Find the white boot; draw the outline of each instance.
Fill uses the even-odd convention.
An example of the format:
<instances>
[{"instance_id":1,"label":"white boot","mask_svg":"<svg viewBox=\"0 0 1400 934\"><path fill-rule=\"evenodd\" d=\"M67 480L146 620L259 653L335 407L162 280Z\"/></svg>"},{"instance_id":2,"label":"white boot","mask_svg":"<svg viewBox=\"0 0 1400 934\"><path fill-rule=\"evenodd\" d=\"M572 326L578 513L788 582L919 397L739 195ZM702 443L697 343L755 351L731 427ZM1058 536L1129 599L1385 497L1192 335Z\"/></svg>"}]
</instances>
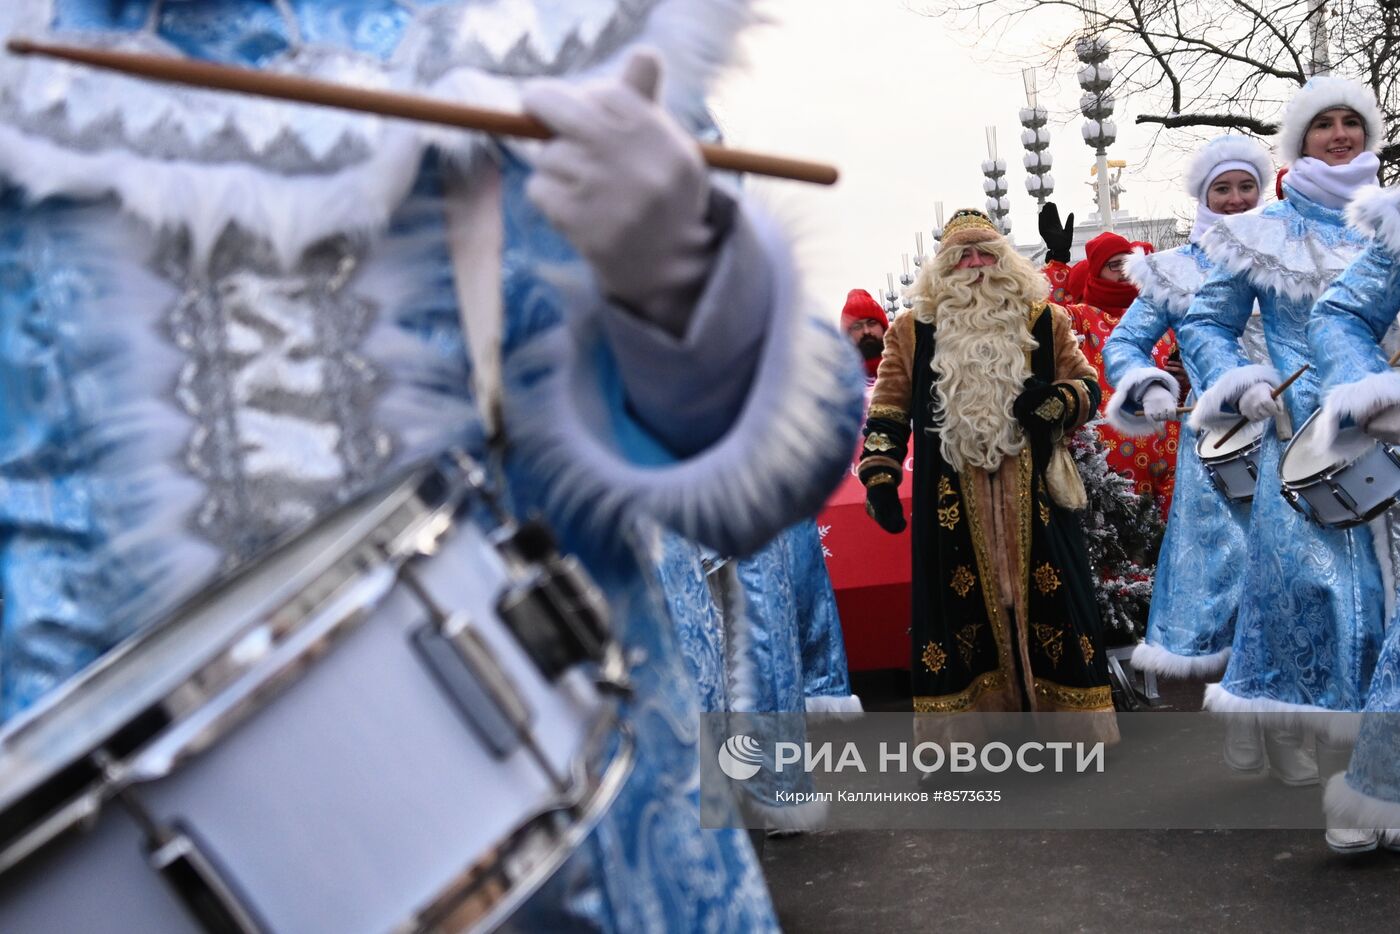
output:
<instances>
[{"instance_id":1,"label":"white boot","mask_svg":"<svg viewBox=\"0 0 1400 934\"><path fill-rule=\"evenodd\" d=\"M1257 718L1251 715L1239 714L1227 714L1223 756L1226 765L1233 770L1241 772L1257 772L1265 768L1268 763L1264 750L1262 729Z\"/></svg>"},{"instance_id":2,"label":"white boot","mask_svg":"<svg viewBox=\"0 0 1400 934\"><path fill-rule=\"evenodd\" d=\"M1336 853L1350 856L1374 851L1379 844L1380 832L1374 829L1334 827L1331 822L1333 818L1329 815L1325 839L1328 846ZM1350 740L1333 740L1320 733L1316 736L1316 764L1324 783L1334 775L1345 772L1349 764L1354 743Z\"/></svg>"},{"instance_id":3,"label":"white boot","mask_svg":"<svg viewBox=\"0 0 1400 934\"><path fill-rule=\"evenodd\" d=\"M1335 852L1342 855L1356 855L1376 850L1379 840L1379 832L1375 830L1361 829L1335 828L1329 827L1325 834L1326 843Z\"/></svg>"},{"instance_id":4,"label":"white boot","mask_svg":"<svg viewBox=\"0 0 1400 934\"><path fill-rule=\"evenodd\" d=\"M1263 727L1264 744L1273 777L1287 786L1303 786L1316 784L1319 780L1319 763L1309 747L1310 734L1303 727L1286 727L1270 724Z\"/></svg>"}]
</instances>

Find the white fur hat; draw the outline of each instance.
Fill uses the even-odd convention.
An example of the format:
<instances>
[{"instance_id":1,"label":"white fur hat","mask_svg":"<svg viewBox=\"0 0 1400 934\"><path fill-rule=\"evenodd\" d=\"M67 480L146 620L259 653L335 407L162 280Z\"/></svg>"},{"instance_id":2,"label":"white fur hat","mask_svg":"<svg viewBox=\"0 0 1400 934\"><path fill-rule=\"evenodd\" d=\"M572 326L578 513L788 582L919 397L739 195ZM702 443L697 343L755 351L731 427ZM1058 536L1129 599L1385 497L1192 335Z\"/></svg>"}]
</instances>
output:
<instances>
[{"instance_id":1,"label":"white fur hat","mask_svg":"<svg viewBox=\"0 0 1400 934\"><path fill-rule=\"evenodd\" d=\"M1334 76L1316 76L1309 79L1290 101L1285 109L1276 147L1280 161L1290 163L1301 156L1306 133L1311 122L1316 115L1332 108L1345 107L1355 111L1362 119L1365 126L1367 151L1378 152L1384 142L1384 121L1373 92L1366 86L1355 80Z\"/></svg>"},{"instance_id":2,"label":"white fur hat","mask_svg":"<svg viewBox=\"0 0 1400 934\"><path fill-rule=\"evenodd\" d=\"M1270 189L1273 181L1274 171L1273 161L1266 147L1254 139L1240 135L1222 135L1211 140L1198 149L1189 162L1183 181L1184 188L1191 197L1199 201L1204 199L1205 189L1218 173L1216 167L1228 163L1244 163L1251 168L1262 191ZM1231 168L1241 168L1237 165Z\"/></svg>"}]
</instances>

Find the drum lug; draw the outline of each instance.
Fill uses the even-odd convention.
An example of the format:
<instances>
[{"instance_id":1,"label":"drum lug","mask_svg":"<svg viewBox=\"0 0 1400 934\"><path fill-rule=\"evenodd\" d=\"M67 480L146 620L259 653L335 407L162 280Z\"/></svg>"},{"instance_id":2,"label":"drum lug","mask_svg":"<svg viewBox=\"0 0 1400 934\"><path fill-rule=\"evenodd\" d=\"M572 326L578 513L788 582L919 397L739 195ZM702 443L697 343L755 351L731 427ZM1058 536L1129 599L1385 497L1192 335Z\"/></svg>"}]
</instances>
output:
<instances>
[{"instance_id":1,"label":"drum lug","mask_svg":"<svg viewBox=\"0 0 1400 934\"><path fill-rule=\"evenodd\" d=\"M498 602L497 611L540 671L548 680L554 681L574 665L587 661L602 663L607 645L605 618L601 618L585 594L585 586L574 575L575 568L568 559L557 559L539 570L526 581L505 591Z\"/></svg>"},{"instance_id":2,"label":"drum lug","mask_svg":"<svg viewBox=\"0 0 1400 934\"><path fill-rule=\"evenodd\" d=\"M177 821L168 830L164 841L153 841L147 861L164 880L203 929L214 934L260 934L268 930L258 919L205 849L200 847L190 830Z\"/></svg>"},{"instance_id":3,"label":"drum lug","mask_svg":"<svg viewBox=\"0 0 1400 934\"><path fill-rule=\"evenodd\" d=\"M1356 501L1346 491L1341 485L1334 482L1329 479L1328 486L1335 498L1339 500L1342 504L1356 516L1360 519L1360 513Z\"/></svg>"}]
</instances>

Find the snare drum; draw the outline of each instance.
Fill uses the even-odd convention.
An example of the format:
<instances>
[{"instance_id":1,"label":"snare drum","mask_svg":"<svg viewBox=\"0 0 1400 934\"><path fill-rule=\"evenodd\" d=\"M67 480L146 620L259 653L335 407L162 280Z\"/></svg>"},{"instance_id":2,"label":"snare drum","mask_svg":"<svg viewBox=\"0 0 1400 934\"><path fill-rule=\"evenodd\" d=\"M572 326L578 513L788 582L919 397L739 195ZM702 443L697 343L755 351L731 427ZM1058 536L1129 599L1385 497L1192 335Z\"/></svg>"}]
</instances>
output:
<instances>
[{"instance_id":1,"label":"snare drum","mask_svg":"<svg viewBox=\"0 0 1400 934\"><path fill-rule=\"evenodd\" d=\"M1250 502L1254 497L1262 439L1269 421L1250 422L1222 445L1216 445L1232 426L1201 431L1196 442L1196 453L1217 488L1226 499L1233 502Z\"/></svg>"},{"instance_id":2,"label":"snare drum","mask_svg":"<svg viewBox=\"0 0 1400 934\"><path fill-rule=\"evenodd\" d=\"M608 807L630 768L632 749L607 686L623 691L621 653L608 634L601 599L579 570L534 530L483 527L465 516L481 495L478 469L459 457L411 476L350 506L133 639L0 733L0 931L186 932L191 930L306 932L477 930L506 919L573 851Z\"/></svg>"},{"instance_id":3,"label":"snare drum","mask_svg":"<svg viewBox=\"0 0 1400 934\"><path fill-rule=\"evenodd\" d=\"M1281 491L1289 503L1315 523L1325 528L1343 529L1365 523L1394 505L1400 495L1400 451L1369 436L1356 427L1341 428L1330 447L1320 444L1319 409L1287 445L1280 462Z\"/></svg>"}]
</instances>

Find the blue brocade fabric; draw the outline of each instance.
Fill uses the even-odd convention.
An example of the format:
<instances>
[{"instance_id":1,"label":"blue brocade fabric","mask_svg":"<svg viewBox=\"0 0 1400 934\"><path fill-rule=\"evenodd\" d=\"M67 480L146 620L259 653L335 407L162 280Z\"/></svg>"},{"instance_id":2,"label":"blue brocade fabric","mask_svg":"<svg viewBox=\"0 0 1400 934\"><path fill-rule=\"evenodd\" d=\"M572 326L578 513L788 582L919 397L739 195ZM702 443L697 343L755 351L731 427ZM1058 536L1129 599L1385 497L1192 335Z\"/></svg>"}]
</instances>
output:
<instances>
[{"instance_id":1,"label":"blue brocade fabric","mask_svg":"<svg viewBox=\"0 0 1400 934\"><path fill-rule=\"evenodd\" d=\"M1382 338L1400 311L1400 264L1394 254L1375 241L1331 285L1314 308L1309 325L1309 336L1325 391L1387 369L1387 357L1381 349ZM1353 791L1390 808L1400 817L1400 625L1390 622L1366 699L1365 711L1376 716L1364 716L1345 781Z\"/></svg>"},{"instance_id":2,"label":"blue brocade fabric","mask_svg":"<svg viewBox=\"0 0 1400 934\"><path fill-rule=\"evenodd\" d=\"M801 656L803 692L806 698L852 699L849 670L842 629L819 530L815 521L807 520L788 529L790 559L795 587L796 609Z\"/></svg>"},{"instance_id":3,"label":"blue brocade fabric","mask_svg":"<svg viewBox=\"0 0 1400 934\"><path fill-rule=\"evenodd\" d=\"M1263 438L1258 481L1250 519L1243 589L1230 661L1220 687L1243 707L1262 710L1286 708L1361 711L1375 666L1385 622L1381 573L1369 529L1324 530L1307 521L1282 498L1278 473L1281 445L1272 426ZM1285 376L1313 359L1305 335L1315 295L1293 297L1259 282L1269 281L1259 269L1233 274L1218 263L1177 330L1183 354L1205 390L1235 367L1248 364L1238 343L1257 299L1272 364ZM1359 235L1346 229L1341 213L1315 204L1290 189L1287 201L1276 203L1261 213L1285 223L1291 237L1314 243L1320 248L1362 247ZM1318 406L1318 378L1311 369L1284 393L1291 424L1300 427Z\"/></svg>"},{"instance_id":4,"label":"blue brocade fabric","mask_svg":"<svg viewBox=\"0 0 1400 934\"><path fill-rule=\"evenodd\" d=\"M1177 455L1176 484L1163 541L1159 551L1145 642L1184 659L1216 655L1232 644L1243 579L1245 535L1249 514L1248 504L1232 504L1219 493L1195 451L1196 433L1182 421ZM1121 385L1126 374L1133 369L1155 366L1150 351L1167 331L1177 329L1184 315L1170 310L1165 303L1141 294L1126 311L1103 350L1107 376L1114 385ZM1176 251L1193 261L1202 276L1211 266L1203 251L1193 243Z\"/></svg>"}]
</instances>

